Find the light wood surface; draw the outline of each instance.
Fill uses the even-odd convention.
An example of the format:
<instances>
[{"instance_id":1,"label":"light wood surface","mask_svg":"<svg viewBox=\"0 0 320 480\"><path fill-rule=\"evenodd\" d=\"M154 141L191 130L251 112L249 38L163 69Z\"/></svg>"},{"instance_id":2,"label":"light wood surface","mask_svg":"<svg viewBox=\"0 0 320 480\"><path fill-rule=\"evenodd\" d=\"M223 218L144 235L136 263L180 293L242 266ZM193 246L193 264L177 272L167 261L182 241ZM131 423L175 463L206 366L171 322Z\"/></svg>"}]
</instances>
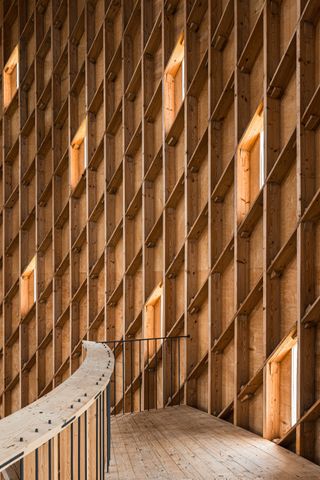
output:
<instances>
[{"instance_id":1,"label":"light wood surface","mask_svg":"<svg viewBox=\"0 0 320 480\"><path fill-rule=\"evenodd\" d=\"M110 480L177 479L209 479L232 480L236 479L253 480L261 479L274 480L285 480L302 479L315 480L320 478L320 468L308 461L271 442L243 429L187 406L178 406L157 410L147 411L135 414L118 415L112 419L112 443L110 471L106 478Z\"/></svg>"},{"instance_id":2,"label":"light wood surface","mask_svg":"<svg viewBox=\"0 0 320 480\"><path fill-rule=\"evenodd\" d=\"M268 437L270 430L283 445L320 464L320 130L320 1L314 0L0 0L0 69L2 76L0 96L0 418L7 416L51 391L81 366L82 339L96 341L141 338L149 333L150 318L161 318L162 335L191 335L178 362L174 357L174 367L181 370L181 393L175 376L173 398ZM288 425L287 418L290 405L279 396L288 397L289 384L276 390L275 425L286 424L286 429L271 429L267 390L266 364L292 330L296 329L298 348L297 425ZM147 372L130 387L130 371L140 363L136 352L132 358L121 348L116 348L116 391L112 390L112 404L121 405L122 390L146 397ZM260 141L247 145L258 130L253 128L257 111L264 138L264 185L260 185ZM161 315L148 316L147 301L161 282ZM164 357L155 375L166 379L168 359ZM34 275L24 282L24 273L34 258ZM251 154L239 158L243 140ZM163 389L162 404L170 403L169 392Z\"/></svg>"}]
</instances>

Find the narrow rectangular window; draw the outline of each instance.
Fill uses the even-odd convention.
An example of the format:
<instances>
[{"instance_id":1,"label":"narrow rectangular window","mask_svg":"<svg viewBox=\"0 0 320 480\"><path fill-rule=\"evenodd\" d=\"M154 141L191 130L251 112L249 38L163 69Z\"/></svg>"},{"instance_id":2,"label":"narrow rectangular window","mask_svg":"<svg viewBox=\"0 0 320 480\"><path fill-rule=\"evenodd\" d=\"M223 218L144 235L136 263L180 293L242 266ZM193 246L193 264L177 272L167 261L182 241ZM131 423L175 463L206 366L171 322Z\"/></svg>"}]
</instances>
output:
<instances>
[{"instance_id":1,"label":"narrow rectangular window","mask_svg":"<svg viewBox=\"0 0 320 480\"><path fill-rule=\"evenodd\" d=\"M12 52L9 58L4 67L3 74L3 98L4 108L8 107L12 100L19 87L19 50L17 45Z\"/></svg>"},{"instance_id":2,"label":"narrow rectangular window","mask_svg":"<svg viewBox=\"0 0 320 480\"><path fill-rule=\"evenodd\" d=\"M162 284L159 284L154 290L149 297L145 305L145 315L146 313L145 321L145 330L144 334L146 338L160 337L163 333L163 294L162 296L163 290Z\"/></svg>"},{"instance_id":3,"label":"narrow rectangular window","mask_svg":"<svg viewBox=\"0 0 320 480\"><path fill-rule=\"evenodd\" d=\"M284 437L291 427L296 424L298 415L297 406L298 376L297 377L298 357L298 351L296 331L284 339L268 361L266 368L266 412L265 437L271 440L278 440Z\"/></svg>"},{"instance_id":4,"label":"narrow rectangular window","mask_svg":"<svg viewBox=\"0 0 320 480\"><path fill-rule=\"evenodd\" d=\"M36 301L37 293L37 286L36 263L36 257L33 258L23 272L21 276L21 294L20 311L22 318L26 315Z\"/></svg>"},{"instance_id":5,"label":"narrow rectangular window","mask_svg":"<svg viewBox=\"0 0 320 480\"><path fill-rule=\"evenodd\" d=\"M76 133L73 138L70 147L70 185L73 190L78 183L83 173L88 165L88 150L87 127L87 119L85 118L82 122Z\"/></svg>"},{"instance_id":6,"label":"narrow rectangular window","mask_svg":"<svg viewBox=\"0 0 320 480\"><path fill-rule=\"evenodd\" d=\"M239 143L237 151L237 218L239 224L244 219L259 194L261 188L264 183L264 171L265 167L264 150L263 110L263 104L261 103L252 118Z\"/></svg>"},{"instance_id":7,"label":"narrow rectangular window","mask_svg":"<svg viewBox=\"0 0 320 480\"><path fill-rule=\"evenodd\" d=\"M164 76L164 118L166 133L169 130L180 108L185 96L185 76L184 53L184 36L182 32L173 51L165 69Z\"/></svg>"}]
</instances>

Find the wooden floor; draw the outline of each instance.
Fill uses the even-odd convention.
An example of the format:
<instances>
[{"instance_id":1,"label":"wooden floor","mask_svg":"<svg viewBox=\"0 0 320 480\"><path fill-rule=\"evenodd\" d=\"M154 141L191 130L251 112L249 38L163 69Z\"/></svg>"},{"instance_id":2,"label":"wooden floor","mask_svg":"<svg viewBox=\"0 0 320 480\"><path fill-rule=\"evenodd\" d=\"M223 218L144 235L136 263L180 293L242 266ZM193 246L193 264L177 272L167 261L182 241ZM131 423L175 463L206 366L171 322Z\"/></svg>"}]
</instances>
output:
<instances>
[{"instance_id":1,"label":"wooden floor","mask_svg":"<svg viewBox=\"0 0 320 480\"><path fill-rule=\"evenodd\" d=\"M110 471L106 479L142 479L185 479L246 479L260 479L277 480L296 479L313 480L320 479L320 467L278 446L251 433L189 407L182 406L153 411L114 417L112 421L112 443Z\"/></svg>"}]
</instances>

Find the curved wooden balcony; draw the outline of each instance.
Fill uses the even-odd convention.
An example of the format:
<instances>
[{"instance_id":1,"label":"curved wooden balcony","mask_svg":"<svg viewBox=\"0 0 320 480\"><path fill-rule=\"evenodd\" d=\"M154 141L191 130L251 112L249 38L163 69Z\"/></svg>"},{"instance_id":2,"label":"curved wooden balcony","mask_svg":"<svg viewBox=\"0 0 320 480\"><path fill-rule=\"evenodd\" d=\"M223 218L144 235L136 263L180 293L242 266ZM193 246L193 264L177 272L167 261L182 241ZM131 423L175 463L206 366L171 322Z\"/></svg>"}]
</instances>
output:
<instances>
[{"instance_id":1,"label":"curved wooden balcony","mask_svg":"<svg viewBox=\"0 0 320 480\"><path fill-rule=\"evenodd\" d=\"M114 366L114 355L107 345L84 340L83 346L86 351L86 358L77 371L64 382L48 394L0 421L0 474L5 479L18 478L30 480L42 479L73 478L102 479L110 458L110 379Z\"/></svg>"}]
</instances>

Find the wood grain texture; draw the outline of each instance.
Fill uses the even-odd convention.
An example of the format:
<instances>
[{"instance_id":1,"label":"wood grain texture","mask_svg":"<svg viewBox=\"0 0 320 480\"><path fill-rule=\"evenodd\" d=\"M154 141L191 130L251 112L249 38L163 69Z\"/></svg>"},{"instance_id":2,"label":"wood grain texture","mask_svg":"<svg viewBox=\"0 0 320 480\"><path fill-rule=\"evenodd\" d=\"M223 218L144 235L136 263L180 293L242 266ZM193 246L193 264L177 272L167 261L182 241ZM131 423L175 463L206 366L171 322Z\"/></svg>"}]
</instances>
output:
<instances>
[{"instance_id":1,"label":"wood grain texture","mask_svg":"<svg viewBox=\"0 0 320 480\"><path fill-rule=\"evenodd\" d=\"M280 478L286 480L305 478L316 480L320 475L320 468L282 448L252 433L189 407L180 406L159 410L155 410L130 415L118 416L112 419L112 443L110 472L106 478L112 480L133 479L137 480L154 479L218 479L231 480L235 479L252 480L258 479L273 480Z\"/></svg>"},{"instance_id":2,"label":"wood grain texture","mask_svg":"<svg viewBox=\"0 0 320 480\"><path fill-rule=\"evenodd\" d=\"M188 379L179 393L184 402L266 436L267 431L266 364L291 329L296 327L299 350L298 423L280 438L281 444L319 463L319 341L315 341L320 309L320 47L320 0L3 0L0 4L0 69L2 76L0 104L0 418L5 417L56 388L82 364L82 340L97 341L142 338L147 330L146 301L161 282L163 290L162 335L191 334L181 360L181 378ZM257 183L260 142L251 145L249 158L239 158L241 142L250 128L258 108L263 129L265 161L264 185ZM116 349L117 402L120 406L122 391L129 389L130 357L122 371L122 350ZM23 281L24 271L34 258L34 291ZM165 367L158 367L157 377L169 374ZM240 219L236 218L240 206L245 206ZM170 400L164 392L163 405Z\"/></svg>"}]
</instances>

